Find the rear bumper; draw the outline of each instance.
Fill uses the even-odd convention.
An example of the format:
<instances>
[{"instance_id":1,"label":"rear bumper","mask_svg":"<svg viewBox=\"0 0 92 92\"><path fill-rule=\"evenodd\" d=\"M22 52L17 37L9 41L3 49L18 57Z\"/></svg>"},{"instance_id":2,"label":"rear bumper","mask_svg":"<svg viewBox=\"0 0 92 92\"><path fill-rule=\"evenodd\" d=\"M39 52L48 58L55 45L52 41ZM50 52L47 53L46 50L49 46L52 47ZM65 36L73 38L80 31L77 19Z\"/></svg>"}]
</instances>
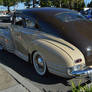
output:
<instances>
[{"instance_id":1,"label":"rear bumper","mask_svg":"<svg viewBox=\"0 0 92 92\"><path fill-rule=\"evenodd\" d=\"M72 71L71 74L73 76L87 76L92 77L89 75L92 75L92 68L90 68L88 69L80 70L76 71Z\"/></svg>"}]
</instances>

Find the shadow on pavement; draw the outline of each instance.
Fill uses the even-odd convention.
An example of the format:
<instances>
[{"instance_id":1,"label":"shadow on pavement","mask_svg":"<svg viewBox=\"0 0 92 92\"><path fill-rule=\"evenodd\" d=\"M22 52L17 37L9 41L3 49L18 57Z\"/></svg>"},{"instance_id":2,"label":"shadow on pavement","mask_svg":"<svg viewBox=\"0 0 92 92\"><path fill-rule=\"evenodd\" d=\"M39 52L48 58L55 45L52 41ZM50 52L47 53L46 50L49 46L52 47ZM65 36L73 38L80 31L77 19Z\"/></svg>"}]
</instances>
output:
<instances>
[{"instance_id":1,"label":"shadow on pavement","mask_svg":"<svg viewBox=\"0 0 92 92\"><path fill-rule=\"evenodd\" d=\"M67 79L53 75L54 74L49 74L48 77L42 77L38 76L34 70L33 66L32 65L32 64L26 62L21 59L13 54L9 53L5 51L3 52L4 51L0 51L0 62L5 65L11 68L22 76L32 81L33 81L43 84L54 84L61 83L65 85L66 86L70 86Z\"/></svg>"}]
</instances>

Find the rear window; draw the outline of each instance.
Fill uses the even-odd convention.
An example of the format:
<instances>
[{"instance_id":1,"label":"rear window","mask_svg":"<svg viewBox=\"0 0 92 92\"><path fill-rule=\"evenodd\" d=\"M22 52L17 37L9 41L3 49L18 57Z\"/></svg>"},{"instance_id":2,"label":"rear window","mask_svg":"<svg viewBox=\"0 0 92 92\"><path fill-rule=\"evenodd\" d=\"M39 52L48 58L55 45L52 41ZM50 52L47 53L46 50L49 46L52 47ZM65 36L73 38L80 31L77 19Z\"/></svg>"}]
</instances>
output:
<instances>
[{"instance_id":1,"label":"rear window","mask_svg":"<svg viewBox=\"0 0 92 92\"><path fill-rule=\"evenodd\" d=\"M65 22L67 22L79 20L85 20L85 17L78 13L74 13L68 12L70 13L62 13L56 14L56 18L57 18L62 21Z\"/></svg>"}]
</instances>

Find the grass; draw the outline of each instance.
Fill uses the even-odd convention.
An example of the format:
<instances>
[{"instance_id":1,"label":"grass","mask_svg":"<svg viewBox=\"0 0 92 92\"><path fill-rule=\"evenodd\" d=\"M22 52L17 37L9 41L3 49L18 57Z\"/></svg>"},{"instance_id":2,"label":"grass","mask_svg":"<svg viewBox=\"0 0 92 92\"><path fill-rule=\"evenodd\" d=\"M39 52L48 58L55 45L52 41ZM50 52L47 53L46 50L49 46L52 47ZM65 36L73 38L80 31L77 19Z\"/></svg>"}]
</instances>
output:
<instances>
[{"instance_id":1,"label":"grass","mask_svg":"<svg viewBox=\"0 0 92 92\"><path fill-rule=\"evenodd\" d=\"M87 84L83 87L79 84L81 84L81 79L78 84L78 87L76 87L74 82L72 82L72 92L92 92L92 85L88 86Z\"/></svg>"},{"instance_id":2,"label":"grass","mask_svg":"<svg viewBox=\"0 0 92 92\"><path fill-rule=\"evenodd\" d=\"M88 86L86 83L85 86L81 86L81 80L80 80L77 87L76 86L74 82L72 81L71 80L72 85L71 83L72 88L72 92L92 92L92 85ZM48 91L43 88L43 92L53 92L49 90L50 91ZM55 91L58 92L63 92L61 91ZM69 92L70 92L70 91L69 90Z\"/></svg>"}]
</instances>

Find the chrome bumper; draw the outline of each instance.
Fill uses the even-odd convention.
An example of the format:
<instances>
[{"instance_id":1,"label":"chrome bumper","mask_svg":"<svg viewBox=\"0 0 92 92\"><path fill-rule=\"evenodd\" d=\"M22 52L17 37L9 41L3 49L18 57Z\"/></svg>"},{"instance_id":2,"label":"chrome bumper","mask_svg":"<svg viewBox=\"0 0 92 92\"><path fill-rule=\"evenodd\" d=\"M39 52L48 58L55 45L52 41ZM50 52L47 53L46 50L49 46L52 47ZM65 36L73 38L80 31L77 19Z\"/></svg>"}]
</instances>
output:
<instances>
[{"instance_id":1,"label":"chrome bumper","mask_svg":"<svg viewBox=\"0 0 92 92\"><path fill-rule=\"evenodd\" d=\"M71 74L74 76L83 76L81 75L86 76L90 76L90 74L92 78L92 68L90 68L88 69L76 71L72 71Z\"/></svg>"}]
</instances>

